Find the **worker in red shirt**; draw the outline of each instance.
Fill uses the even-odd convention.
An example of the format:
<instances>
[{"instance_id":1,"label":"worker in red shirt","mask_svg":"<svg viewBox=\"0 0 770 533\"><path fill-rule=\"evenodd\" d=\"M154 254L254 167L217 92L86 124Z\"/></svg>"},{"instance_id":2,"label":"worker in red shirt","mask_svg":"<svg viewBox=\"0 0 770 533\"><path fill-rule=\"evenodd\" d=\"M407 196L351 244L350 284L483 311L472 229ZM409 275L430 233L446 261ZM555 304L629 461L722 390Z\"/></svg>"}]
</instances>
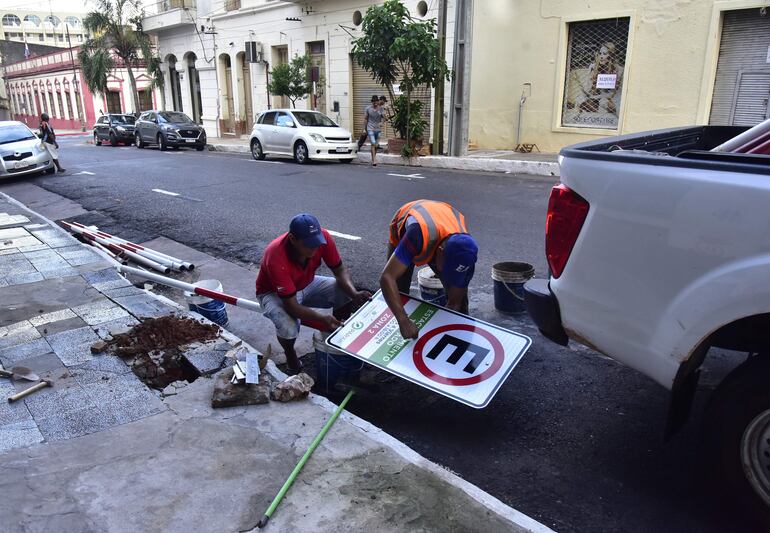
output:
<instances>
[{"instance_id":1,"label":"worker in red shirt","mask_svg":"<svg viewBox=\"0 0 770 533\"><path fill-rule=\"evenodd\" d=\"M372 296L368 291L358 291L353 284L347 268L343 264L334 241L327 231L321 227L316 217L309 214L298 214L291 221L288 232L273 240L265 249L256 282L256 296L264 311L264 315L272 321L275 326L279 343L285 351L289 369L293 372L299 372L302 367L294 348L301 321L323 330L332 331L341 325L340 320L332 314L322 314L312 308L330 308L338 310L352 300L354 305L360 305ZM333 273L335 277L317 276L316 272L322 261Z\"/></svg>"},{"instance_id":2,"label":"worker in red shirt","mask_svg":"<svg viewBox=\"0 0 770 533\"><path fill-rule=\"evenodd\" d=\"M478 253L477 243L468 232L463 214L447 203L429 200L417 200L403 205L395 214L389 226L389 259L381 275L380 286L385 300L398 322L402 338L417 339L418 328L406 313L398 292L409 295L414 266L429 265L440 280L448 297L446 307L463 313L468 314L468 287L474 274Z\"/></svg>"}]
</instances>

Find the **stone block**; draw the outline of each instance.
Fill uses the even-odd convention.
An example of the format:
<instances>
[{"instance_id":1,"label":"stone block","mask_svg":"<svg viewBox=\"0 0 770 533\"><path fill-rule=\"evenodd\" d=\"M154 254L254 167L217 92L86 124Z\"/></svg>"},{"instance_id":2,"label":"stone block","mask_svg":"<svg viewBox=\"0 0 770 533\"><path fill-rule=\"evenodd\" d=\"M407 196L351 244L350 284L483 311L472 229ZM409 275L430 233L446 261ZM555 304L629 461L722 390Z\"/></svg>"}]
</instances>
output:
<instances>
[{"instance_id":1,"label":"stone block","mask_svg":"<svg viewBox=\"0 0 770 533\"><path fill-rule=\"evenodd\" d=\"M44 336L51 335L88 326L80 317L75 316L70 318L37 326L36 329Z\"/></svg>"},{"instance_id":2,"label":"stone block","mask_svg":"<svg viewBox=\"0 0 770 533\"><path fill-rule=\"evenodd\" d=\"M42 442L44 438L34 420L31 419L0 426L0 453L4 452L11 449L30 446L34 444Z\"/></svg>"},{"instance_id":3,"label":"stone block","mask_svg":"<svg viewBox=\"0 0 770 533\"><path fill-rule=\"evenodd\" d=\"M5 279L8 285L17 285L33 283L44 280L44 276L38 272L29 272L29 273L9 275Z\"/></svg>"},{"instance_id":4,"label":"stone block","mask_svg":"<svg viewBox=\"0 0 770 533\"><path fill-rule=\"evenodd\" d=\"M200 375L205 376L210 375L220 370L223 366L226 359L224 351L214 349L214 345L203 345L192 350L185 351L183 356L189 363L193 365Z\"/></svg>"},{"instance_id":5,"label":"stone block","mask_svg":"<svg viewBox=\"0 0 770 533\"><path fill-rule=\"evenodd\" d=\"M48 418L52 418L91 407L96 405L83 387L74 382L55 381L54 386L40 390L25 398L24 401L31 415L37 420Z\"/></svg>"},{"instance_id":6,"label":"stone block","mask_svg":"<svg viewBox=\"0 0 770 533\"><path fill-rule=\"evenodd\" d=\"M36 420L40 432L46 440L51 441L65 440L101 431L118 424L117 418L111 413L107 413L94 405L80 410L63 413L53 417Z\"/></svg>"},{"instance_id":7,"label":"stone block","mask_svg":"<svg viewBox=\"0 0 770 533\"><path fill-rule=\"evenodd\" d=\"M122 375L131 372L130 368L122 358L109 355L105 355L104 357L95 358L85 363L70 368L73 373L77 373L77 371L96 371L104 373L109 373L118 375Z\"/></svg>"},{"instance_id":8,"label":"stone block","mask_svg":"<svg viewBox=\"0 0 770 533\"><path fill-rule=\"evenodd\" d=\"M104 292L110 290L134 286L125 278L121 277L118 279L108 281L93 283L93 287L99 291Z\"/></svg>"},{"instance_id":9,"label":"stone block","mask_svg":"<svg viewBox=\"0 0 770 533\"><path fill-rule=\"evenodd\" d=\"M24 402L18 402L10 403L6 401L7 397L17 392L11 381L4 378L0 383L0 427L10 424L31 420L32 417Z\"/></svg>"},{"instance_id":10,"label":"stone block","mask_svg":"<svg viewBox=\"0 0 770 533\"><path fill-rule=\"evenodd\" d=\"M46 313L30 318L29 321L33 326L38 326L52 322L55 322L75 317L75 313L69 309L62 309L55 311Z\"/></svg>"},{"instance_id":11,"label":"stone block","mask_svg":"<svg viewBox=\"0 0 770 533\"><path fill-rule=\"evenodd\" d=\"M51 270L44 270L40 272L43 276L44 279L56 279L61 278L78 276L81 273L75 268L68 265L64 267L58 268Z\"/></svg>"},{"instance_id":12,"label":"stone block","mask_svg":"<svg viewBox=\"0 0 770 533\"><path fill-rule=\"evenodd\" d=\"M82 276L89 284L94 285L110 281L125 280L114 268L111 267L92 272L83 273Z\"/></svg>"},{"instance_id":13,"label":"stone block","mask_svg":"<svg viewBox=\"0 0 770 533\"><path fill-rule=\"evenodd\" d=\"M39 356L53 351L50 345L45 338L37 338L37 339L12 347L0 350L0 361L4 366L9 367L23 360Z\"/></svg>"},{"instance_id":14,"label":"stone block","mask_svg":"<svg viewBox=\"0 0 770 533\"><path fill-rule=\"evenodd\" d=\"M53 350L59 357L66 366L73 366L88 361L93 357L90 351L90 345L100 339L90 327L85 327L50 335L46 337Z\"/></svg>"},{"instance_id":15,"label":"stone block","mask_svg":"<svg viewBox=\"0 0 770 533\"><path fill-rule=\"evenodd\" d=\"M72 308L72 311L82 318L88 325L94 325L112 321L122 317L127 317L129 313L108 299L105 299Z\"/></svg>"},{"instance_id":16,"label":"stone block","mask_svg":"<svg viewBox=\"0 0 770 533\"><path fill-rule=\"evenodd\" d=\"M39 338L41 337L38 331L26 320L6 327L0 328L0 350L4 350L8 348L12 348Z\"/></svg>"},{"instance_id":17,"label":"stone block","mask_svg":"<svg viewBox=\"0 0 770 533\"><path fill-rule=\"evenodd\" d=\"M117 319L96 325L94 329L96 333L100 338L105 339L111 336L114 336L118 334L127 332L130 328L139 323L137 319L130 315L128 315Z\"/></svg>"},{"instance_id":18,"label":"stone block","mask_svg":"<svg viewBox=\"0 0 770 533\"><path fill-rule=\"evenodd\" d=\"M218 408L261 404L268 403L270 398L270 384L266 375L260 375L260 382L256 384L233 384L229 381L233 376L233 370L230 368L222 371L216 376L215 381L211 404L213 408Z\"/></svg>"},{"instance_id":19,"label":"stone block","mask_svg":"<svg viewBox=\"0 0 770 533\"><path fill-rule=\"evenodd\" d=\"M167 307L151 296L146 294L115 298L115 302L136 317L158 317L173 313L174 309Z\"/></svg>"},{"instance_id":20,"label":"stone block","mask_svg":"<svg viewBox=\"0 0 770 533\"><path fill-rule=\"evenodd\" d=\"M272 391L271 398L276 401L285 402L301 399L307 397L315 381L308 375L304 373L299 374L289 377L275 386Z\"/></svg>"},{"instance_id":21,"label":"stone block","mask_svg":"<svg viewBox=\"0 0 770 533\"><path fill-rule=\"evenodd\" d=\"M102 409L110 412L116 419L119 424L129 423L134 421L166 411L167 407L157 396L150 391L146 389L137 393L120 397L116 399L108 405L102 406Z\"/></svg>"}]
</instances>

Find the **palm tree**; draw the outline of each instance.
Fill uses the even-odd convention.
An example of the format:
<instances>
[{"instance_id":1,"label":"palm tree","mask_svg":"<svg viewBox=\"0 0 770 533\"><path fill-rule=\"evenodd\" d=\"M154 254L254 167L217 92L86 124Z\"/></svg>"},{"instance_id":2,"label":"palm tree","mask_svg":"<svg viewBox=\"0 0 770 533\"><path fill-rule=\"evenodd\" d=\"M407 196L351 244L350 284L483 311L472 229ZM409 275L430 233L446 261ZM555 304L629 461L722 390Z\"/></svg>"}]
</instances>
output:
<instances>
[{"instance_id":1,"label":"palm tree","mask_svg":"<svg viewBox=\"0 0 770 533\"><path fill-rule=\"evenodd\" d=\"M141 0L96 0L96 10L89 13L83 20L84 27L91 35L83 45L78 55L86 83L91 91L98 94L104 94L107 90L107 76L115 67L115 56L121 60L127 71L134 103L134 110L140 111L139 99L134 72L143 60L153 80L153 84L162 88L163 82L160 66L153 56L150 37L140 29L143 15Z\"/></svg>"}]
</instances>

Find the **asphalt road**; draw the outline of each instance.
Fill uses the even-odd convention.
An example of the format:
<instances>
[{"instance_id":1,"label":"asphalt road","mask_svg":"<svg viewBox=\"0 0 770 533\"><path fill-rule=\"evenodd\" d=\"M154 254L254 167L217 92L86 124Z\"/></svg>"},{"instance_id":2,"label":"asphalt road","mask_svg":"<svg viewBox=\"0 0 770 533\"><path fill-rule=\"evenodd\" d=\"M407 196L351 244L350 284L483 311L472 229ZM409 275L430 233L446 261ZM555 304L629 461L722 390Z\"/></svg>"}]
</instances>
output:
<instances>
[{"instance_id":1,"label":"asphalt road","mask_svg":"<svg viewBox=\"0 0 770 533\"><path fill-rule=\"evenodd\" d=\"M720 352L707 364L691 422L668 443L662 437L668 398L666 390L637 373L578 345L560 348L541 337L526 317L510 318L495 312L492 305L490 267L496 261L517 260L533 263L538 277L547 274L543 251L545 208L553 179L421 169L418 177L401 177L418 171L399 167L370 167L332 163L300 166L288 161L256 162L245 156L205 152L101 147L85 144L83 137L62 140L61 158L68 174L35 178L34 183L71 199L94 213L83 219L131 240L148 240L162 235L232 262L257 263L267 242L286 229L291 216L302 211L314 213L327 229L361 239L336 238L339 248L357 283L373 288L384 262L387 224L395 209L407 201L420 198L442 199L458 207L466 216L470 230L480 243L480 257L472 287L471 314L532 336L533 346L486 410L474 410L394 378L380 376L380 392L356 396L349 409L386 430L428 458L442 464L521 511L559 531L699 531L746 530L739 517L730 516L707 481L708 464L698 454L700 413L709 393L722 375L739 361L738 354Z\"/></svg>"}]
</instances>

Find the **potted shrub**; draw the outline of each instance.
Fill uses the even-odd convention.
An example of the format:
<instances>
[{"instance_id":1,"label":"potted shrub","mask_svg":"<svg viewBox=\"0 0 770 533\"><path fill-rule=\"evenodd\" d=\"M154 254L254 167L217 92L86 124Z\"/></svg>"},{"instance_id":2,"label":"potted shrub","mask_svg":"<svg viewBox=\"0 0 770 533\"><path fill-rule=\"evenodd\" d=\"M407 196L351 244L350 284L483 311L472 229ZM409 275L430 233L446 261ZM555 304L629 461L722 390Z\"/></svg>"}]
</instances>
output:
<instances>
[{"instance_id":1,"label":"potted shrub","mask_svg":"<svg viewBox=\"0 0 770 533\"><path fill-rule=\"evenodd\" d=\"M403 143L389 143L389 150L410 157L417 155L417 139L421 142L427 125L421 117L422 102L410 98L416 87L433 87L450 79L450 71L444 59L439 54L440 47L436 35L436 19L421 21L412 17L407 7L397 0L386 0L383 5L369 7L362 23L363 36L354 41L353 55L357 63L371 74L372 78L387 88L394 111L390 121ZM396 97L393 88L394 83L399 83L402 94Z\"/></svg>"}]
</instances>

